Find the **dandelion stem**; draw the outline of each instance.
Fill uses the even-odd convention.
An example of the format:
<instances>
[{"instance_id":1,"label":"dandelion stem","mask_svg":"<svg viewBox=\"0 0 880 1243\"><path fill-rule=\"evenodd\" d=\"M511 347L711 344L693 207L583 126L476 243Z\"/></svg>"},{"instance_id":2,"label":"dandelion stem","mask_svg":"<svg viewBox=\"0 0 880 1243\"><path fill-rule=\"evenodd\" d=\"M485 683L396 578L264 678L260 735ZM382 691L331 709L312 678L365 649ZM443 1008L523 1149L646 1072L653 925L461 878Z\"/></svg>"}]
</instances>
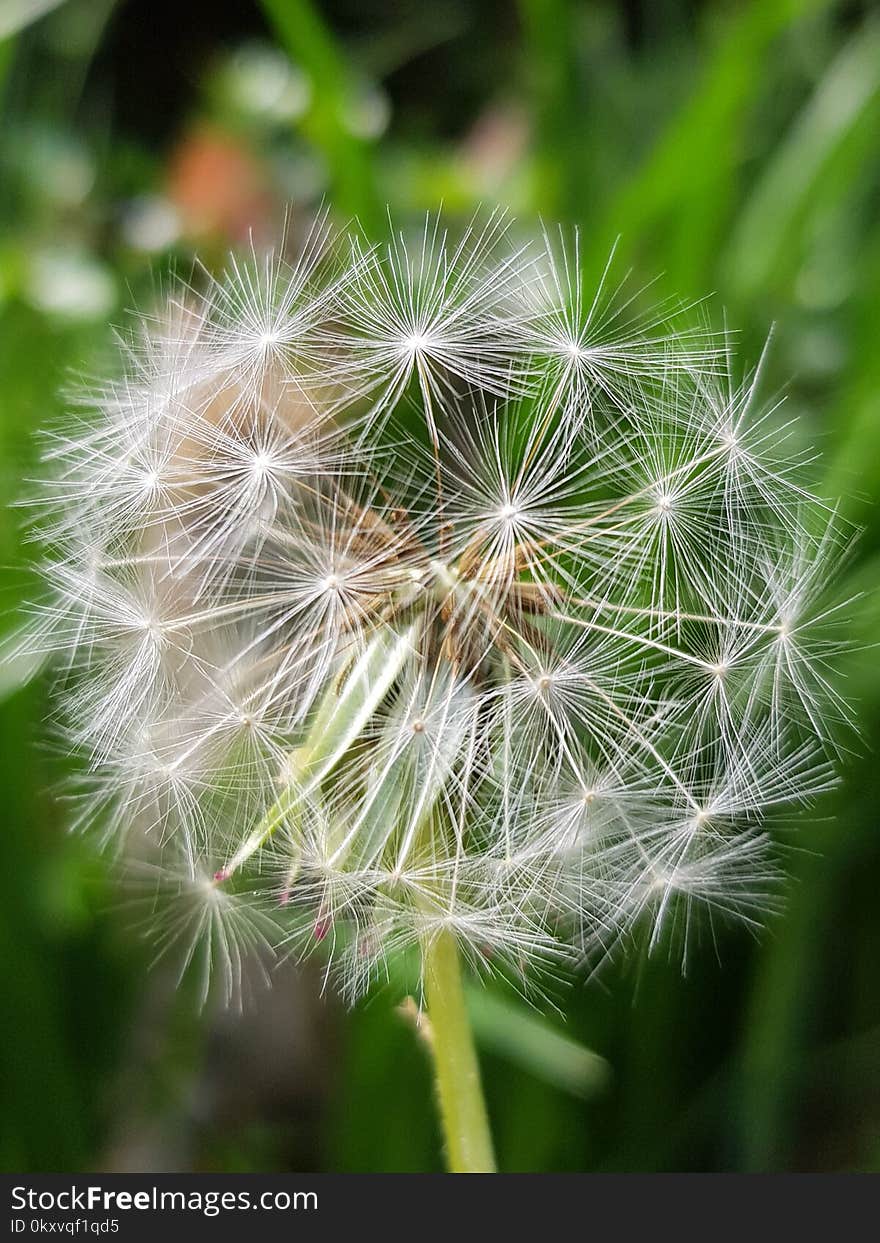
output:
<instances>
[{"instance_id":1,"label":"dandelion stem","mask_svg":"<svg viewBox=\"0 0 880 1243\"><path fill-rule=\"evenodd\" d=\"M449 1171L455 1173L492 1173L496 1170L493 1146L483 1094L477 1057L465 1004L460 960L454 933L442 930L424 946L424 988L431 1028L437 1094L445 1142Z\"/></svg>"}]
</instances>

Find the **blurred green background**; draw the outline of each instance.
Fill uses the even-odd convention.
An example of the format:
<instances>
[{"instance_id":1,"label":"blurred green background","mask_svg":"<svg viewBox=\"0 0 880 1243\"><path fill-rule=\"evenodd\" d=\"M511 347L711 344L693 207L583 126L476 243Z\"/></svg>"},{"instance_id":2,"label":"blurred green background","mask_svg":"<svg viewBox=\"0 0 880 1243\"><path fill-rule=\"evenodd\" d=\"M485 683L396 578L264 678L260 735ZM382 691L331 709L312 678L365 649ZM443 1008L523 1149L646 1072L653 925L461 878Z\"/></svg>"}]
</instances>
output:
<instances>
[{"instance_id":1,"label":"blurred green background","mask_svg":"<svg viewBox=\"0 0 880 1243\"><path fill-rule=\"evenodd\" d=\"M822 486L865 531L847 573L853 641L844 668L858 721L840 789L799 821L786 912L756 941L739 930L691 947L684 974L678 949L631 957L591 982L556 991L557 1012L542 1018L493 989L472 996L501 1168L508 1170L880 1170L880 781L880 669L874 644L880 616L880 5L829 0L483 0L262 0L0 0L0 500L13 500L34 468L33 430L54 418L71 375L98 370L128 306L145 303L168 268L188 270L195 251L211 266L232 243L272 238L284 203L303 220L325 199L338 218L380 227L386 203L405 221L441 204L454 219L498 201L530 226L540 217L579 225L586 263L600 265L618 234L623 266L686 300L710 294L709 316L738 328L744 355L754 357L774 323L767 392L784 385L806 435L821 451ZM245 1015L196 1014L168 968L148 972L150 949L122 917L102 859L65 831L64 760L48 743L46 686L0 669L0 1167L9 1170L421 1170L441 1167L426 1057L390 989L350 1013L320 991L319 969L289 967ZM3 625L31 586L16 513L0 512Z\"/></svg>"}]
</instances>

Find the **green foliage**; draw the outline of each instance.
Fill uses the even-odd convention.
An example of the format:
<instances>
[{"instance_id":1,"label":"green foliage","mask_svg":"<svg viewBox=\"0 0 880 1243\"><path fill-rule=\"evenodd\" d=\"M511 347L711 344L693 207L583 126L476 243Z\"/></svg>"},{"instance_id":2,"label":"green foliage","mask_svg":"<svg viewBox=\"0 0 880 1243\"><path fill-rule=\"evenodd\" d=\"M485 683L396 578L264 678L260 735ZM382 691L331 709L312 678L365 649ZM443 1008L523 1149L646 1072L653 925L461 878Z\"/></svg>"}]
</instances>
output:
<instances>
[{"instance_id":1,"label":"green foliage","mask_svg":"<svg viewBox=\"0 0 880 1243\"><path fill-rule=\"evenodd\" d=\"M358 85L331 33L325 26L318 9L308 0L262 0L263 7L283 46L295 63L299 63L319 89L315 90L305 123L306 132L327 161L331 176L330 189L334 204L340 212L360 219L366 229L375 229L380 219L380 200L368 143L358 135L353 113L357 105Z\"/></svg>"}]
</instances>

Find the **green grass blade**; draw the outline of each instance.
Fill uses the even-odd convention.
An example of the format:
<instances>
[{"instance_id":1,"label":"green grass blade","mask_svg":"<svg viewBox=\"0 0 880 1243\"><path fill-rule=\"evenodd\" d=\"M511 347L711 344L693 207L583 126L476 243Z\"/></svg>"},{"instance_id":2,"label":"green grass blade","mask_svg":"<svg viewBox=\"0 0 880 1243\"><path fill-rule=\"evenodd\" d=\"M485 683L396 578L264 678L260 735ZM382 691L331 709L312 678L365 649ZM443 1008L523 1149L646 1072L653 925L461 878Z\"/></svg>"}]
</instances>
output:
<instances>
[{"instance_id":1,"label":"green grass blade","mask_svg":"<svg viewBox=\"0 0 880 1243\"><path fill-rule=\"evenodd\" d=\"M468 1007L477 1041L480 1047L507 1059L546 1083L578 1098L589 1098L601 1092L610 1082L610 1068L606 1060L522 1005L501 997L482 985L470 985L466 991Z\"/></svg>"},{"instance_id":2,"label":"green grass blade","mask_svg":"<svg viewBox=\"0 0 880 1243\"><path fill-rule=\"evenodd\" d=\"M310 108L303 122L304 130L326 160L331 179L331 196L338 209L358 219L368 232L375 230L381 221L380 204L374 178L373 156L368 143L353 132L349 118L357 94L357 83L346 60L316 7L308 0L260 0L267 17L288 55L303 68L311 80L313 95Z\"/></svg>"},{"instance_id":3,"label":"green grass blade","mask_svg":"<svg viewBox=\"0 0 880 1243\"><path fill-rule=\"evenodd\" d=\"M649 241L678 293L701 296L710 285L715 256L729 219L746 128L754 102L766 85L769 55L776 41L790 26L827 4L828 0L754 0L728 19L710 54L704 71L693 93L665 129L640 171L611 199L604 220L595 231L600 249L605 250L611 237L621 235L622 255L632 250L641 239Z\"/></svg>"},{"instance_id":4,"label":"green grass blade","mask_svg":"<svg viewBox=\"0 0 880 1243\"><path fill-rule=\"evenodd\" d=\"M763 172L740 218L722 264L727 284L741 300L752 302L778 279L780 270L794 266L804 220L824 176L834 173L834 195L839 199L862 170L861 151L853 151L845 179L840 174L836 161L846 155L848 146L862 134L869 145L875 142L880 90L880 21L871 21L843 47L824 75L814 95Z\"/></svg>"}]
</instances>

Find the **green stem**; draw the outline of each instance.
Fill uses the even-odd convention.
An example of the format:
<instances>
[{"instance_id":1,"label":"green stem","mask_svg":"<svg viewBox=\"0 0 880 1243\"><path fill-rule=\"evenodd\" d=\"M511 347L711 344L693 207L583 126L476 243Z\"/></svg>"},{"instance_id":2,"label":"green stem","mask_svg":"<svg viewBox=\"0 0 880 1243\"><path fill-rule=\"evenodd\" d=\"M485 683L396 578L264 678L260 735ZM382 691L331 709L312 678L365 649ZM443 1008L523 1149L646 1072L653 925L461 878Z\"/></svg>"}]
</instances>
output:
<instances>
[{"instance_id":1,"label":"green stem","mask_svg":"<svg viewBox=\"0 0 880 1243\"><path fill-rule=\"evenodd\" d=\"M450 1173L490 1173L496 1170L493 1147L482 1089L476 1052L465 1004L460 961L455 936L443 930L424 947L424 989L430 1023L437 1092Z\"/></svg>"}]
</instances>

